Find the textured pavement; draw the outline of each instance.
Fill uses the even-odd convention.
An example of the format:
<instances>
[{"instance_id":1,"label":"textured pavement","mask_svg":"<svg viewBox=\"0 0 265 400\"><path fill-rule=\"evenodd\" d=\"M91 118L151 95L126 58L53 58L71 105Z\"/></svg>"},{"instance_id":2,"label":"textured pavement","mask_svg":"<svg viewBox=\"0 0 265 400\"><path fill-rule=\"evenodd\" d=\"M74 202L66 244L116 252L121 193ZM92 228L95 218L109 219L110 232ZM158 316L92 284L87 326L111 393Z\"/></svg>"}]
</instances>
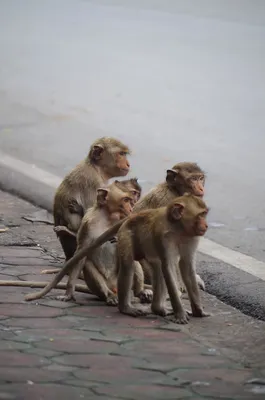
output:
<instances>
[{"instance_id":1,"label":"textured pavement","mask_svg":"<svg viewBox=\"0 0 265 400\"><path fill-rule=\"evenodd\" d=\"M24 303L24 295L35 289L11 287L0 287L0 399L35 400L72 399L132 399L188 399L192 400L207 399L265 399L265 352L264 322L255 320L224 304L207 294L203 294L204 307L214 315L202 320L192 318L188 326L182 327L153 316L136 319L120 315L116 308L107 307L92 296L78 293L76 303L64 303L53 299L58 290L38 302ZM59 265L63 262L62 254L52 227L48 222L49 215L26 202L0 191L0 280L51 280L51 275L40 275L40 270Z\"/></svg>"}]
</instances>

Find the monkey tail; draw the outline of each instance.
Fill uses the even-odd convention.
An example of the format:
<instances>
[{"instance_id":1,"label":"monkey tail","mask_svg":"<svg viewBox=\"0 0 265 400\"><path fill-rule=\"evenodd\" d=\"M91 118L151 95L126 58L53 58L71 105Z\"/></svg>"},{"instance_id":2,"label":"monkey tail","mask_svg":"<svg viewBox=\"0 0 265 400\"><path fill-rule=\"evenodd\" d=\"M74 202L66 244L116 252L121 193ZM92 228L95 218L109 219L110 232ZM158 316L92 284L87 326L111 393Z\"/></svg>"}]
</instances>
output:
<instances>
[{"instance_id":1,"label":"monkey tail","mask_svg":"<svg viewBox=\"0 0 265 400\"><path fill-rule=\"evenodd\" d=\"M78 262L84 258L90 256L95 249L103 244L116 234L123 223L127 218L125 218L118 222L113 226L106 231L101 235L91 244L77 251L72 258L68 260L50 283L46 285L44 289L38 292L29 294L25 296L25 300L28 301L39 299L46 295L48 293L62 280L64 276L68 274L73 266Z\"/></svg>"}]
</instances>

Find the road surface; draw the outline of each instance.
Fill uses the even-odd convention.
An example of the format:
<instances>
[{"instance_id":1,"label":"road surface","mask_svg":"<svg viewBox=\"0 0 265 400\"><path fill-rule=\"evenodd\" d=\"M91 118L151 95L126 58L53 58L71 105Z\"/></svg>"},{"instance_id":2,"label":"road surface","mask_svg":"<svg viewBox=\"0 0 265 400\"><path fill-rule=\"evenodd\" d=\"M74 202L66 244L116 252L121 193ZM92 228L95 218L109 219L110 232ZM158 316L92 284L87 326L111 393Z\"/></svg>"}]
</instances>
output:
<instances>
[{"instance_id":1,"label":"road surface","mask_svg":"<svg viewBox=\"0 0 265 400\"><path fill-rule=\"evenodd\" d=\"M54 1L24 0L23 6L16 0L2 0L0 18L0 148L3 153L62 178L85 155L92 141L99 136L107 135L119 137L132 147L132 174L140 178L145 191L164 179L166 169L181 161L196 161L207 171L206 198L211 208L207 237L215 242L261 261L265 262L265 193L264 186L265 152L265 3L261 0L192 0L183 2L175 0L60 0ZM35 192L45 198L46 188L41 193L41 184L27 189L28 197ZM22 187L27 182L22 178L18 187Z\"/></svg>"}]
</instances>

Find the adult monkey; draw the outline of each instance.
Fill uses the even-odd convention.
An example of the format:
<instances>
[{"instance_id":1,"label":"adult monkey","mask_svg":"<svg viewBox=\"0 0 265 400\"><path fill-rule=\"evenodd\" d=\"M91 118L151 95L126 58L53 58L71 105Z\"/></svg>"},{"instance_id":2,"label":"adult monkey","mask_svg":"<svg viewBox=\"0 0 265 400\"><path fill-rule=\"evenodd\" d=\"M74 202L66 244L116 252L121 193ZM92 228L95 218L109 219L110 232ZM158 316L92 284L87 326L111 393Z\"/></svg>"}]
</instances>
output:
<instances>
[{"instance_id":1,"label":"adult monkey","mask_svg":"<svg viewBox=\"0 0 265 400\"><path fill-rule=\"evenodd\" d=\"M205 173L196 163L188 162L179 162L170 169L167 170L166 178L165 182L159 184L152 189L135 204L133 212L139 213L139 211L167 206L176 196L181 196L185 193L189 193L202 198L204 195ZM145 283L151 283L151 272L145 260L141 260L141 264L143 268L145 276ZM179 272L179 268L177 266L176 270L181 291L185 292L185 286L184 286ZM201 289L205 290L205 286L204 282L200 276L196 273L196 278Z\"/></svg>"},{"instance_id":2,"label":"adult monkey","mask_svg":"<svg viewBox=\"0 0 265 400\"><path fill-rule=\"evenodd\" d=\"M111 137L102 137L94 142L91 146L87 157L82 161L65 177L55 193L53 211L55 230L58 236L67 260L72 257L76 249L76 240L75 235L79 228L85 212L89 207L92 207L97 197L97 189L105 186L110 178L128 175L130 167L127 157L130 152L129 148L120 141ZM72 236L67 230L73 233Z\"/></svg>"},{"instance_id":3,"label":"adult monkey","mask_svg":"<svg viewBox=\"0 0 265 400\"><path fill-rule=\"evenodd\" d=\"M173 309L174 317L174 322L182 324L188 323L188 314L185 310L179 298L177 284L175 277L175 259L180 256L180 271L188 292L193 317L205 317L210 315L203 311L201 303L199 289L195 273L194 254L198 244L198 238L206 233L208 226L206 220L208 209L204 201L198 197L187 193L180 197L176 198L165 207L146 210L130 216L122 225L117 234L117 261L116 268L118 272L118 305L121 313L132 316L145 315L150 312L131 306L130 293L133 281L134 267L134 262L144 258L148 263L152 273L153 298L151 308L152 312L163 317L172 313L165 308L166 296L168 292Z\"/></svg>"}]
</instances>

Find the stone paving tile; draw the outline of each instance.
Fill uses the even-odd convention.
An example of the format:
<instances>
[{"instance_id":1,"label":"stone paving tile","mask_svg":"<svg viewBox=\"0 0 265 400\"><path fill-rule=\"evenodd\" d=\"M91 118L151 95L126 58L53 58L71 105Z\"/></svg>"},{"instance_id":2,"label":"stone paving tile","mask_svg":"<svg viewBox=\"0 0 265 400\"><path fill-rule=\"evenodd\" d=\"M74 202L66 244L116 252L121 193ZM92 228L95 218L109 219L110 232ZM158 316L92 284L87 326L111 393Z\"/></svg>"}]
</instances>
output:
<instances>
[{"instance_id":1,"label":"stone paving tile","mask_svg":"<svg viewBox=\"0 0 265 400\"><path fill-rule=\"evenodd\" d=\"M0 399L31 400L50 400L57 399L61 396L66 400L86 399L93 400L111 399L122 400L168 399L213 400L221 398L228 400L265 399L265 385L260 380L249 383L252 378L264 379L265 363L255 364L260 369L244 368L243 364L229 358L229 353L221 348L228 344L229 332L223 326L218 338L220 345L214 347L202 338L208 322L192 319L191 324L200 326L200 336L195 337L187 328L168 322L164 319L151 316L140 318L132 318L120 314L116 307L108 307L93 296L78 294L76 303L64 303L53 299L55 295L63 292L55 290L43 299L30 303L24 302L24 295L37 289L6 287L0 289ZM10 224L9 234L0 234L0 279L29 279L50 281L51 275L39 275L41 270L50 266L62 265L62 252L50 226L24 221L21 216L35 212L36 208L7 194L2 195L0 205L0 219ZM8 203L4 208L2 198ZM7 220L5 215L7 208L9 214ZM242 334L242 346L246 343ZM234 357L233 346L229 345ZM214 340L214 334L207 336ZM10 247L10 242L17 245ZM212 321L217 321L218 315Z\"/></svg>"}]
</instances>

